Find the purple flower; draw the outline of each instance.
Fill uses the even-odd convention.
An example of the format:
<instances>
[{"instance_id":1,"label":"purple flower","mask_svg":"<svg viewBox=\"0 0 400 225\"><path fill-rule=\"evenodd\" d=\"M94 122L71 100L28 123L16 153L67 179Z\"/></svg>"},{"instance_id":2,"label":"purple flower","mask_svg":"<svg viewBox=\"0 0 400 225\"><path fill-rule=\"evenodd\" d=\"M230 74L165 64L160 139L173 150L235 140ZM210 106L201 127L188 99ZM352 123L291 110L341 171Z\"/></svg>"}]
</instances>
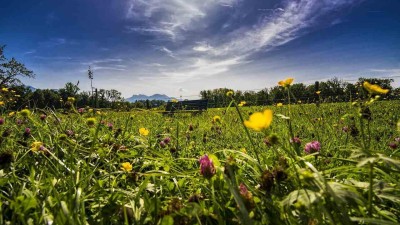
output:
<instances>
[{"instance_id":1,"label":"purple flower","mask_svg":"<svg viewBox=\"0 0 400 225\"><path fill-rule=\"evenodd\" d=\"M214 165L211 159L209 159L208 155L204 155L199 159L200 167L200 172L202 176L208 179L210 179L216 172Z\"/></svg>"},{"instance_id":2,"label":"purple flower","mask_svg":"<svg viewBox=\"0 0 400 225\"><path fill-rule=\"evenodd\" d=\"M19 119L16 120L17 125L20 125L18 126L22 125L23 121Z\"/></svg>"},{"instance_id":3,"label":"purple flower","mask_svg":"<svg viewBox=\"0 0 400 225\"><path fill-rule=\"evenodd\" d=\"M78 113L83 114L85 111L85 109L83 108L79 108L78 111Z\"/></svg>"},{"instance_id":4,"label":"purple flower","mask_svg":"<svg viewBox=\"0 0 400 225\"><path fill-rule=\"evenodd\" d=\"M3 125L5 122L4 118L0 118L0 125Z\"/></svg>"},{"instance_id":5,"label":"purple flower","mask_svg":"<svg viewBox=\"0 0 400 225\"><path fill-rule=\"evenodd\" d=\"M389 147L393 149L396 149L398 146L396 142L391 142L390 144L389 142Z\"/></svg>"},{"instance_id":6,"label":"purple flower","mask_svg":"<svg viewBox=\"0 0 400 225\"><path fill-rule=\"evenodd\" d=\"M296 144L296 145L300 145L301 143L301 139L300 138L296 136L297 137L292 137L294 138L290 139L290 142Z\"/></svg>"},{"instance_id":7,"label":"purple flower","mask_svg":"<svg viewBox=\"0 0 400 225\"><path fill-rule=\"evenodd\" d=\"M242 196L246 196L248 192L248 190L246 186L242 183L241 183L239 187L240 193Z\"/></svg>"},{"instance_id":8,"label":"purple flower","mask_svg":"<svg viewBox=\"0 0 400 225\"><path fill-rule=\"evenodd\" d=\"M304 151L308 154L313 154L311 153L319 152L321 148L320 142L316 141L314 141L307 143L305 146Z\"/></svg>"},{"instance_id":9,"label":"purple flower","mask_svg":"<svg viewBox=\"0 0 400 225\"><path fill-rule=\"evenodd\" d=\"M29 137L31 133L31 129L29 128L25 128L25 130L23 134L25 138L28 138Z\"/></svg>"},{"instance_id":10,"label":"purple flower","mask_svg":"<svg viewBox=\"0 0 400 225\"><path fill-rule=\"evenodd\" d=\"M107 126L109 129L110 130L114 129L113 128L113 124L109 122L108 121Z\"/></svg>"},{"instance_id":11,"label":"purple flower","mask_svg":"<svg viewBox=\"0 0 400 225\"><path fill-rule=\"evenodd\" d=\"M45 114L41 114L40 117L40 118L43 122L47 117Z\"/></svg>"},{"instance_id":12,"label":"purple flower","mask_svg":"<svg viewBox=\"0 0 400 225\"><path fill-rule=\"evenodd\" d=\"M166 143L164 141L160 141L159 143L160 147L165 148L166 147Z\"/></svg>"},{"instance_id":13,"label":"purple flower","mask_svg":"<svg viewBox=\"0 0 400 225\"><path fill-rule=\"evenodd\" d=\"M170 137L166 137L163 141L165 144L169 144L171 140L171 138Z\"/></svg>"}]
</instances>

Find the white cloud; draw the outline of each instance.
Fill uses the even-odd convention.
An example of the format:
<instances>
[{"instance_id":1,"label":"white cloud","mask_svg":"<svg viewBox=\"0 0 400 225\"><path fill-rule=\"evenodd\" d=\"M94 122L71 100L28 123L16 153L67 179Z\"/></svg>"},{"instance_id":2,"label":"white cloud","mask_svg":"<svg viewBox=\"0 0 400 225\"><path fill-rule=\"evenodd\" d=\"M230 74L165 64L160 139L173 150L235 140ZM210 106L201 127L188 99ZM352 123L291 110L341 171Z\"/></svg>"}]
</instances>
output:
<instances>
[{"instance_id":1,"label":"white cloud","mask_svg":"<svg viewBox=\"0 0 400 225\"><path fill-rule=\"evenodd\" d=\"M179 34L189 30L197 29L199 27L194 25L198 21L207 17L208 10L213 9L216 7L222 7L231 6L237 2L237 0L201 0L203 1L195 0L130 0L128 3L126 18L144 21L148 27L129 27L128 29L132 31L155 33L163 34L168 36L173 40L184 37Z\"/></svg>"}]
</instances>

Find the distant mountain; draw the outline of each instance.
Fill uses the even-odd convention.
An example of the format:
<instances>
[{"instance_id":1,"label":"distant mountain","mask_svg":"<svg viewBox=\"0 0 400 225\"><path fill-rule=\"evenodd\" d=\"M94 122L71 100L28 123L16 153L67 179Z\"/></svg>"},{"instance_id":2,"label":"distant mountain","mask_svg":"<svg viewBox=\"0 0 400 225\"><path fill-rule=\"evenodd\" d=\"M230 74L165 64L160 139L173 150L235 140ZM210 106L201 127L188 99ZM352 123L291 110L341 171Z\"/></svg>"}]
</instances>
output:
<instances>
[{"instance_id":1,"label":"distant mountain","mask_svg":"<svg viewBox=\"0 0 400 225\"><path fill-rule=\"evenodd\" d=\"M27 88L31 91L33 92L37 89L32 86L24 86Z\"/></svg>"},{"instance_id":2,"label":"distant mountain","mask_svg":"<svg viewBox=\"0 0 400 225\"><path fill-rule=\"evenodd\" d=\"M137 95L133 95L132 97L126 99L126 101L131 102L133 102L143 100L155 100L168 101L172 99L173 98L166 96L168 95L160 94L156 94L149 96L141 94Z\"/></svg>"}]
</instances>

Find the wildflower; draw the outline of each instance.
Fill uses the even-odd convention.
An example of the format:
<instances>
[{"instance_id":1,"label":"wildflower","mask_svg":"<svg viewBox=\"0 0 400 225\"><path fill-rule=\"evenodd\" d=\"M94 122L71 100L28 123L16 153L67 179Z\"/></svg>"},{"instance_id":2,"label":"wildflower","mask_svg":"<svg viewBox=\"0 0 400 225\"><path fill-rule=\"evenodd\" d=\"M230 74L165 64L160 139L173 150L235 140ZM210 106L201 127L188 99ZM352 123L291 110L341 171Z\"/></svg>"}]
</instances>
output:
<instances>
[{"instance_id":1,"label":"wildflower","mask_svg":"<svg viewBox=\"0 0 400 225\"><path fill-rule=\"evenodd\" d=\"M319 152L321 148L320 142L316 141L314 141L307 143L305 146L304 151L308 154L313 154L311 153Z\"/></svg>"},{"instance_id":2,"label":"wildflower","mask_svg":"<svg viewBox=\"0 0 400 225\"><path fill-rule=\"evenodd\" d=\"M292 143L296 145L300 145L301 143L301 142L300 138L296 136L297 137L294 137L290 139L290 143Z\"/></svg>"},{"instance_id":3,"label":"wildflower","mask_svg":"<svg viewBox=\"0 0 400 225\"><path fill-rule=\"evenodd\" d=\"M36 152L43 150L44 146L43 148L43 143L38 141L36 141L32 143L31 147L31 151Z\"/></svg>"},{"instance_id":4,"label":"wildflower","mask_svg":"<svg viewBox=\"0 0 400 225\"><path fill-rule=\"evenodd\" d=\"M204 155L199 159L200 167L200 174L204 177L208 179L210 179L214 174L215 176L216 171L214 165L212 161L208 156L209 155Z\"/></svg>"},{"instance_id":5,"label":"wildflower","mask_svg":"<svg viewBox=\"0 0 400 225\"><path fill-rule=\"evenodd\" d=\"M234 93L232 90L231 90L227 92L226 95L228 97L232 97Z\"/></svg>"},{"instance_id":6,"label":"wildflower","mask_svg":"<svg viewBox=\"0 0 400 225\"><path fill-rule=\"evenodd\" d=\"M11 112L7 115L10 117L13 117L15 114L15 112Z\"/></svg>"},{"instance_id":7,"label":"wildflower","mask_svg":"<svg viewBox=\"0 0 400 225\"><path fill-rule=\"evenodd\" d=\"M389 147L393 149L396 149L398 146L399 145L395 142L391 142L390 144L389 142Z\"/></svg>"},{"instance_id":8,"label":"wildflower","mask_svg":"<svg viewBox=\"0 0 400 225\"><path fill-rule=\"evenodd\" d=\"M221 117L219 116L214 116L213 118L213 122L216 123L220 123L221 121Z\"/></svg>"},{"instance_id":9,"label":"wildflower","mask_svg":"<svg viewBox=\"0 0 400 225\"><path fill-rule=\"evenodd\" d=\"M316 91L316 94L319 95L320 95L321 91Z\"/></svg>"},{"instance_id":10,"label":"wildflower","mask_svg":"<svg viewBox=\"0 0 400 225\"><path fill-rule=\"evenodd\" d=\"M96 119L94 118L88 118L86 122L87 125L90 126L94 126L96 122Z\"/></svg>"},{"instance_id":11,"label":"wildflower","mask_svg":"<svg viewBox=\"0 0 400 225\"><path fill-rule=\"evenodd\" d=\"M47 117L45 114L41 114L40 117L40 118L43 122Z\"/></svg>"},{"instance_id":12,"label":"wildflower","mask_svg":"<svg viewBox=\"0 0 400 225\"><path fill-rule=\"evenodd\" d=\"M166 147L166 143L164 141L160 141L159 144L161 148L165 148Z\"/></svg>"},{"instance_id":13,"label":"wildflower","mask_svg":"<svg viewBox=\"0 0 400 225\"><path fill-rule=\"evenodd\" d=\"M132 164L128 162L124 162L123 164L122 162L122 167L121 168L123 171L130 172L132 171Z\"/></svg>"},{"instance_id":14,"label":"wildflower","mask_svg":"<svg viewBox=\"0 0 400 225\"><path fill-rule=\"evenodd\" d=\"M245 121L244 120L244 125L247 127L252 129L256 131L261 131L261 130L269 127L272 121L273 114L272 110L268 110L268 109L263 112L264 113L258 112L254 113L250 116L249 120Z\"/></svg>"},{"instance_id":15,"label":"wildflower","mask_svg":"<svg viewBox=\"0 0 400 225\"><path fill-rule=\"evenodd\" d=\"M20 111L20 114L24 117L28 117L31 113L29 109L24 109Z\"/></svg>"},{"instance_id":16,"label":"wildflower","mask_svg":"<svg viewBox=\"0 0 400 225\"><path fill-rule=\"evenodd\" d=\"M88 111L90 113L94 112L92 111L94 110L90 108Z\"/></svg>"},{"instance_id":17,"label":"wildflower","mask_svg":"<svg viewBox=\"0 0 400 225\"><path fill-rule=\"evenodd\" d=\"M4 106L5 105L4 101L0 101L0 106Z\"/></svg>"},{"instance_id":18,"label":"wildflower","mask_svg":"<svg viewBox=\"0 0 400 225\"><path fill-rule=\"evenodd\" d=\"M67 100L68 102L73 103L75 102L75 98L73 97L68 97Z\"/></svg>"},{"instance_id":19,"label":"wildflower","mask_svg":"<svg viewBox=\"0 0 400 225\"><path fill-rule=\"evenodd\" d=\"M7 87L6 89L5 87L1 89L3 92L8 92L9 91Z\"/></svg>"},{"instance_id":20,"label":"wildflower","mask_svg":"<svg viewBox=\"0 0 400 225\"><path fill-rule=\"evenodd\" d=\"M372 84L368 83L370 82L364 81L363 85L364 89L365 89L371 94L387 94L389 91L389 89L384 89L379 86L379 85Z\"/></svg>"},{"instance_id":21,"label":"wildflower","mask_svg":"<svg viewBox=\"0 0 400 225\"><path fill-rule=\"evenodd\" d=\"M83 114L85 111L85 109L83 108L79 108L78 111L78 113Z\"/></svg>"},{"instance_id":22,"label":"wildflower","mask_svg":"<svg viewBox=\"0 0 400 225\"><path fill-rule=\"evenodd\" d=\"M0 118L0 125L2 125L6 122L5 121L3 118Z\"/></svg>"},{"instance_id":23,"label":"wildflower","mask_svg":"<svg viewBox=\"0 0 400 225\"><path fill-rule=\"evenodd\" d=\"M241 107L247 104L245 101L241 101L238 105L240 107Z\"/></svg>"},{"instance_id":24,"label":"wildflower","mask_svg":"<svg viewBox=\"0 0 400 225\"><path fill-rule=\"evenodd\" d=\"M283 105L283 103L277 103L276 107L277 106L278 107L282 107Z\"/></svg>"},{"instance_id":25,"label":"wildflower","mask_svg":"<svg viewBox=\"0 0 400 225\"><path fill-rule=\"evenodd\" d=\"M165 144L169 144L171 140L171 138L170 137L166 137L163 141Z\"/></svg>"},{"instance_id":26,"label":"wildflower","mask_svg":"<svg viewBox=\"0 0 400 225\"><path fill-rule=\"evenodd\" d=\"M285 88L290 86L292 83L294 79L292 78L288 78L285 80L279 81L278 84L280 86L285 87Z\"/></svg>"},{"instance_id":27,"label":"wildflower","mask_svg":"<svg viewBox=\"0 0 400 225\"><path fill-rule=\"evenodd\" d=\"M252 193L249 191L248 190L246 186L244 185L246 184L241 183L239 187L239 191L241 196L247 201L251 201L252 199Z\"/></svg>"},{"instance_id":28,"label":"wildflower","mask_svg":"<svg viewBox=\"0 0 400 225\"><path fill-rule=\"evenodd\" d=\"M29 128L25 128L24 135L25 137L29 137L29 136L31 133L31 129Z\"/></svg>"},{"instance_id":29,"label":"wildflower","mask_svg":"<svg viewBox=\"0 0 400 225\"><path fill-rule=\"evenodd\" d=\"M107 126L109 129L110 130L114 129L113 128L113 124L109 122L108 121Z\"/></svg>"},{"instance_id":30,"label":"wildflower","mask_svg":"<svg viewBox=\"0 0 400 225\"><path fill-rule=\"evenodd\" d=\"M145 136L147 136L149 134L149 130L148 130L145 128L140 128L139 131L140 135Z\"/></svg>"}]
</instances>

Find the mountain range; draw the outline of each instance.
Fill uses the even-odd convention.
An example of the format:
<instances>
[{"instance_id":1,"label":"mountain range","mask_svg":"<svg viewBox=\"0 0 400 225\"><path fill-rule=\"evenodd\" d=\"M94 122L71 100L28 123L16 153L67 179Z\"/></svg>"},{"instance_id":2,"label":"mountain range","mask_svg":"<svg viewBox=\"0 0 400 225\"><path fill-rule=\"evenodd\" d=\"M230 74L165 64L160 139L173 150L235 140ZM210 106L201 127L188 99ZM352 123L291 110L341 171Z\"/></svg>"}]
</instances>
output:
<instances>
[{"instance_id":1,"label":"mountain range","mask_svg":"<svg viewBox=\"0 0 400 225\"><path fill-rule=\"evenodd\" d=\"M141 94L137 94L139 95L134 95L131 97L126 99L126 101L130 102L134 102L142 100L155 100L168 101L172 99L173 98L166 96L168 95L160 94L156 94L149 96Z\"/></svg>"}]
</instances>

